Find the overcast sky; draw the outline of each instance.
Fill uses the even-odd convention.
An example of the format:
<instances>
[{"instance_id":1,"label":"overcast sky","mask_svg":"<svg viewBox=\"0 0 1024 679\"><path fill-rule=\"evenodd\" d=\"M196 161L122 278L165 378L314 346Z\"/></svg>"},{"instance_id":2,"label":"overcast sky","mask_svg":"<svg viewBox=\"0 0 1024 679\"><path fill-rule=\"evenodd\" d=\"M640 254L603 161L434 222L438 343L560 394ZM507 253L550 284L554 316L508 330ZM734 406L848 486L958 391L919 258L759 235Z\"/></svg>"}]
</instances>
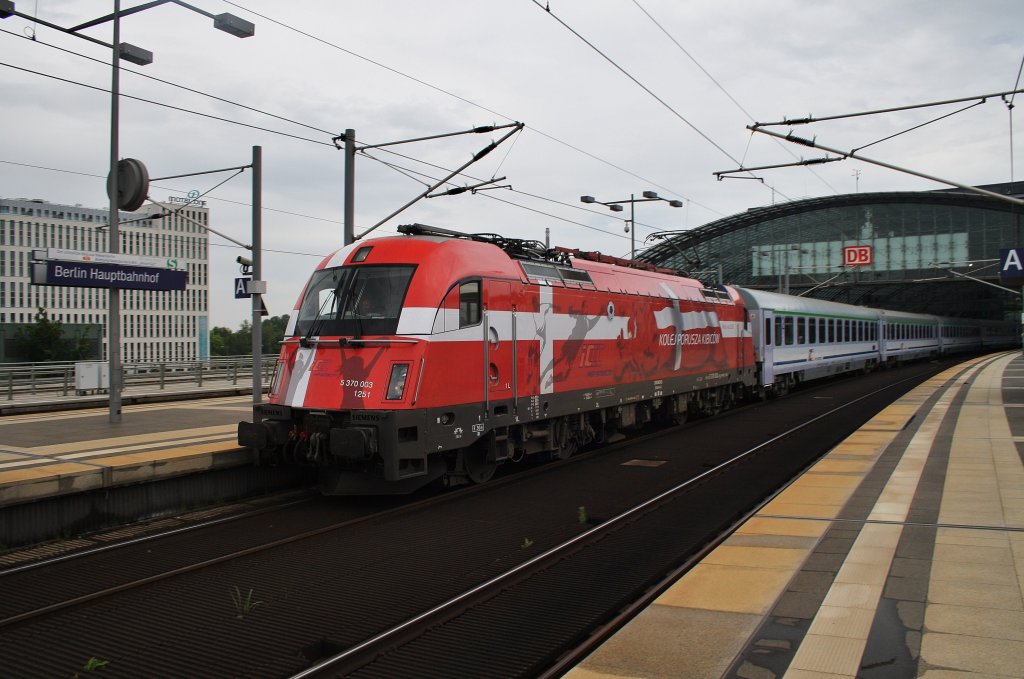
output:
<instances>
[{"instance_id":1,"label":"overcast sky","mask_svg":"<svg viewBox=\"0 0 1024 679\"><path fill-rule=\"evenodd\" d=\"M773 0L543 0L414 0L346 1L194 0L194 5L214 14L232 12L256 24L256 36L242 40L213 29L210 20L171 3L122 19L122 40L154 52L154 63L121 75L121 94L159 103L122 99L120 156L139 158L155 178L249 164L254 144L263 147L264 265L270 314L288 313L318 259L342 245L343 157L330 138L352 127L360 143L383 143L520 120L527 126L451 183L460 187L503 176L499 189L422 200L372 234L391 235L398 224L417 222L458 230L543 240L549 227L552 243L628 257L631 245L623 220L630 214L579 203L585 193L610 202L651 190L685 203L682 209L660 202L636 205L638 251L652 231L690 229L752 207L810 197L873 191L941 189L946 186L855 160L756 172L759 178L715 180L714 172L820 157L823 153L749 132L746 124L807 116L826 116L1014 90L1024 54L1021 0ZM110 79L109 50L13 16L0 22L0 195L103 208L109 152ZM1024 136L1024 117L994 97L985 103L863 151L864 156L969 185L1010 181L1013 138ZM504 132L407 144L356 158L356 232L361 233L444 176ZM968 105L960 104L794 127L793 132L838 149L855 149ZM211 235L211 325L235 328L250 315L248 303L232 298L240 248ZM246 172L207 195L212 227L248 244L251 240L251 176ZM110 1L17 0L17 10L68 28L113 11ZM209 190L231 174L154 182L149 195L155 200ZM109 43L110 23L84 32ZM1018 155L1015 177L1024 176L1024 156Z\"/></svg>"}]
</instances>

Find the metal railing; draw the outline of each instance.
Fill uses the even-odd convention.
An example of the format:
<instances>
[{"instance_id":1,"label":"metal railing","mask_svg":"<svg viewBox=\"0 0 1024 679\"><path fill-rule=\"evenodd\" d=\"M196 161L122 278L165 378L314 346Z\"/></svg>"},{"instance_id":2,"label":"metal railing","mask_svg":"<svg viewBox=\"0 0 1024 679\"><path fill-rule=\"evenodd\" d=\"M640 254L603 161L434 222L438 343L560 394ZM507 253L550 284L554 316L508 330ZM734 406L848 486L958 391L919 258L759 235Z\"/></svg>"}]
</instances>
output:
<instances>
[{"instance_id":1,"label":"metal railing","mask_svg":"<svg viewBox=\"0 0 1024 679\"><path fill-rule=\"evenodd\" d=\"M200 361L142 362L124 364L123 386L125 390L142 391L183 390L221 385L252 386L252 355L244 356L216 357ZM96 366L96 361L78 362L0 363L0 400L12 401L25 398L54 397L69 397L108 392L98 379L87 380L87 389L76 378L76 365ZM269 384L277 358L273 355L263 357L262 364L263 384Z\"/></svg>"}]
</instances>

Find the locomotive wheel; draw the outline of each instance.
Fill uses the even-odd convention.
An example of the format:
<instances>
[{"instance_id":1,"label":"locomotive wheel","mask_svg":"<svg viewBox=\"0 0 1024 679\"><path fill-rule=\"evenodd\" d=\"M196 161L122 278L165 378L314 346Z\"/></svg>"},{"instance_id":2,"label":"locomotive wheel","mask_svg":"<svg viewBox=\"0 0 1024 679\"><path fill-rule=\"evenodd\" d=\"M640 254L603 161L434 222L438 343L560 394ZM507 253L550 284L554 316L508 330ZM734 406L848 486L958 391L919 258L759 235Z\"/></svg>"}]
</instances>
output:
<instances>
[{"instance_id":1,"label":"locomotive wheel","mask_svg":"<svg viewBox=\"0 0 1024 679\"><path fill-rule=\"evenodd\" d=\"M497 467L497 463L494 454L492 438L488 437L462 450L461 456L464 470L467 476L473 483L482 484L490 480L493 476Z\"/></svg>"}]
</instances>

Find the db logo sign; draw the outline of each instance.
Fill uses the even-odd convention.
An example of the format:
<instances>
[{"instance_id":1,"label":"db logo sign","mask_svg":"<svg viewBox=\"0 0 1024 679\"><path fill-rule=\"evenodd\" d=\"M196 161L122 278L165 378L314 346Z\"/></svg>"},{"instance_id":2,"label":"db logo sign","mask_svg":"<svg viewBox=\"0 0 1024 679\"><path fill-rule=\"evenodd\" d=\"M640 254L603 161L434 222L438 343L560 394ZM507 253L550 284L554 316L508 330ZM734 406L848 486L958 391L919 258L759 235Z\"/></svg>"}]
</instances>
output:
<instances>
[{"instance_id":1,"label":"db logo sign","mask_svg":"<svg viewBox=\"0 0 1024 679\"><path fill-rule=\"evenodd\" d=\"M847 246L843 248L844 262L845 266L863 266L873 264L873 250L871 245L859 245L857 246Z\"/></svg>"}]
</instances>

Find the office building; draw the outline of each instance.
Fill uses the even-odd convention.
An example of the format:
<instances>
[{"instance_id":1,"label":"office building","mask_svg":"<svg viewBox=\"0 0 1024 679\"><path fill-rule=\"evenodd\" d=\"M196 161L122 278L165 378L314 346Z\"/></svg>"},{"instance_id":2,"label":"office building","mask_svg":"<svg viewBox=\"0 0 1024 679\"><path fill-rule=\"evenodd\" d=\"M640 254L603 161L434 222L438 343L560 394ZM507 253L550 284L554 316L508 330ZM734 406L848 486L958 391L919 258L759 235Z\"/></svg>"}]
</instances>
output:
<instances>
[{"instance_id":1,"label":"office building","mask_svg":"<svg viewBox=\"0 0 1024 679\"><path fill-rule=\"evenodd\" d=\"M206 202L172 198L168 203L150 204L133 213L122 212L119 219L120 251L124 254L176 260L177 268L187 270L187 289L179 291L123 290L121 295L122 357L125 363L201 360L209 357L209 232L198 224L208 225ZM31 275L33 253L51 248L91 252L109 252L108 209L51 203L38 199L0 199L0 361L18 361L18 357L11 354L11 340L18 327L34 323L38 308L46 308L49 319L60 321L68 331L97 339L96 359L107 360L108 291L104 288L33 285Z\"/></svg>"}]
</instances>

